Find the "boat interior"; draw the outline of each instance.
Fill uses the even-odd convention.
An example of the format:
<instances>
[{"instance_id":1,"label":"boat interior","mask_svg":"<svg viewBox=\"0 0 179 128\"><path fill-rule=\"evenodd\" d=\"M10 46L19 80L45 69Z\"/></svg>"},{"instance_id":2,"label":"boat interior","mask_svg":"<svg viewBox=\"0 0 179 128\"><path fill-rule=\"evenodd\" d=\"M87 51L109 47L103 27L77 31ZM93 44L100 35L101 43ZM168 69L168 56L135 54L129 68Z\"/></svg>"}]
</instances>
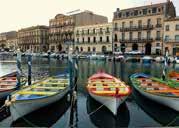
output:
<instances>
[{"instance_id":1,"label":"boat interior","mask_svg":"<svg viewBox=\"0 0 179 128\"><path fill-rule=\"evenodd\" d=\"M61 78L63 79L57 78L59 79L54 78L50 78L48 79L47 79L43 81L36 83L29 87L27 87L20 91L18 91L15 93L16 97L16 100L34 99L38 98L42 98L48 96L53 95L60 92L64 91L64 89L66 89L69 85L69 81L68 77L67 79Z\"/></svg>"},{"instance_id":2,"label":"boat interior","mask_svg":"<svg viewBox=\"0 0 179 128\"><path fill-rule=\"evenodd\" d=\"M138 87L139 87L146 91L150 93L161 94L168 96L179 96L179 89L174 88L170 87L164 83L158 82L160 81L153 80L149 78L137 78L138 82L139 82Z\"/></svg>"}]
</instances>

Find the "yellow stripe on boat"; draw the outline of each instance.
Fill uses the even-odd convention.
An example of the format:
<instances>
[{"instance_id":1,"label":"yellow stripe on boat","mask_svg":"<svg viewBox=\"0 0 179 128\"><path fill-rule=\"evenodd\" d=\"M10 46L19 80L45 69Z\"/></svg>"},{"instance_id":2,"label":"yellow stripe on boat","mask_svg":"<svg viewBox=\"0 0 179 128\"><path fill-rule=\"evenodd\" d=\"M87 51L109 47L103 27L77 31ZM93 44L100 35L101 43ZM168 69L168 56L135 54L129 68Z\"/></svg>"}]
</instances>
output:
<instances>
[{"instance_id":1,"label":"yellow stripe on boat","mask_svg":"<svg viewBox=\"0 0 179 128\"><path fill-rule=\"evenodd\" d=\"M57 93L55 92L43 92L37 91L39 92L35 91L20 91L18 92L17 93L17 94L24 95L52 95Z\"/></svg>"},{"instance_id":2,"label":"yellow stripe on boat","mask_svg":"<svg viewBox=\"0 0 179 128\"><path fill-rule=\"evenodd\" d=\"M96 86L88 85L89 88L117 88L122 89L127 87L125 86Z\"/></svg>"},{"instance_id":3,"label":"yellow stripe on boat","mask_svg":"<svg viewBox=\"0 0 179 128\"><path fill-rule=\"evenodd\" d=\"M66 88L67 87L51 87L39 86L32 86L32 88L39 89L53 89L62 90Z\"/></svg>"},{"instance_id":4,"label":"yellow stripe on boat","mask_svg":"<svg viewBox=\"0 0 179 128\"><path fill-rule=\"evenodd\" d=\"M42 82L41 84L54 85L59 84L57 85L61 85L68 84L68 82L63 83L61 82Z\"/></svg>"}]
</instances>

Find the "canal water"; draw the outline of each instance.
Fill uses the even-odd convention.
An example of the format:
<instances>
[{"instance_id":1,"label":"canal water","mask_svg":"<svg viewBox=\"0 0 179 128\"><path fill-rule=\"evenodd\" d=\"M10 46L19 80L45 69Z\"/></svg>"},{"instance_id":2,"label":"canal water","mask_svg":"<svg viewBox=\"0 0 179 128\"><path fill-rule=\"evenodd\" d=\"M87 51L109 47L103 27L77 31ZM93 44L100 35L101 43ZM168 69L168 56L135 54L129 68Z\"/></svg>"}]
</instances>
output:
<instances>
[{"instance_id":1,"label":"canal water","mask_svg":"<svg viewBox=\"0 0 179 128\"><path fill-rule=\"evenodd\" d=\"M179 126L179 113L171 109L158 104L141 96L138 92L134 90L131 96L127 99L125 103L120 106L118 110L118 116L114 117L106 108L97 102L92 99L88 94L86 87L87 79L93 74L100 70L103 70L108 73L120 78L124 81L131 86L129 79L130 75L137 72L143 72L160 78L162 74L163 64L153 62L152 64L144 64L137 62L113 62L109 61L89 60L78 60L78 71L77 104L72 108L67 96L63 99L51 105L38 110L20 119L15 122L10 122L6 123L10 126L19 127L39 127L66 128L70 127L81 128L107 128L130 127L148 127L171 126ZM32 63L32 74L33 72L32 80L40 79L43 77L52 76L63 72L67 70L68 64L67 60L48 59L46 58L34 57ZM5 58L4 62L0 61L0 77L4 74L8 73L16 69L16 63L11 60L15 60L15 58ZM27 58L23 57L22 60L22 71L27 74ZM174 70L179 71L179 64L170 64L166 70L170 71ZM0 126L4 126L3 122L0 122ZM73 114L70 112L73 111Z\"/></svg>"}]
</instances>

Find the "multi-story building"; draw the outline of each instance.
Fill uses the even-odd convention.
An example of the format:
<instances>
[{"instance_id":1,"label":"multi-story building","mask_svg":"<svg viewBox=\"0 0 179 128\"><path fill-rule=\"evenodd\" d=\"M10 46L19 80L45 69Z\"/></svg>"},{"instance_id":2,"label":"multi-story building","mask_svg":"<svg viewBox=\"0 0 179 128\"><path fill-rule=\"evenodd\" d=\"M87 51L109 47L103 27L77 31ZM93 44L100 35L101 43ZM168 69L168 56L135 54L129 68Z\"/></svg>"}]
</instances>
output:
<instances>
[{"instance_id":1,"label":"multi-story building","mask_svg":"<svg viewBox=\"0 0 179 128\"><path fill-rule=\"evenodd\" d=\"M164 38L163 36L164 40L163 38L164 42L164 49L165 51L168 50L170 55L174 55L175 56L176 54L179 55L179 17L175 17L177 18L170 18L165 20L164 23Z\"/></svg>"},{"instance_id":2,"label":"multi-story building","mask_svg":"<svg viewBox=\"0 0 179 128\"><path fill-rule=\"evenodd\" d=\"M139 50L144 53L149 55L152 54L161 54L163 50L162 51L163 45L163 37L164 19L170 17L175 17L176 15L175 8L173 4L170 0L166 0L168 1L164 3L154 4L138 7L121 10L118 7L115 13L114 11L113 25L114 31L113 39L114 37L114 51L120 50L123 52L128 52L130 51Z\"/></svg>"},{"instance_id":3,"label":"multi-story building","mask_svg":"<svg viewBox=\"0 0 179 128\"><path fill-rule=\"evenodd\" d=\"M46 26L34 26L26 28L25 28L18 31L18 44L19 48L23 51L28 51L26 50L31 49L32 52L47 52L48 50L48 27Z\"/></svg>"},{"instance_id":4,"label":"multi-story building","mask_svg":"<svg viewBox=\"0 0 179 128\"><path fill-rule=\"evenodd\" d=\"M104 52L108 52L112 51L112 23L106 23L104 24L99 24L91 25L81 26L75 27L74 33L75 39L75 50L78 52Z\"/></svg>"},{"instance_id":5,"label":"multi-story building","mask_svg":"<svg viewBox=\"0 0 179 128\"><path fill-rule=\"evenodd\" d=\"M17 46L17 32L15 31L11 31L9 32L1 33L0 36L0 49L15 50L15 49Z\"/></svg>"},{"instance_id":6,"label":"multi-story building","mask_svg":"<svg viewBox=\"0 0 179 128\"><path fill-rule=\"evenodd\" d=\"M74 47L74 30L75 26L87 25L101 23L107 23L108 21L107 17L101 16L102 15L97 15L89 11L85 11L75 14L71 15L67 15L59 14L55 16L55 18L50 20L49 23L49 38L50 50L54 52L65 51L68 49L69 45L73 45Z\"/></svg>"}]
</instances>

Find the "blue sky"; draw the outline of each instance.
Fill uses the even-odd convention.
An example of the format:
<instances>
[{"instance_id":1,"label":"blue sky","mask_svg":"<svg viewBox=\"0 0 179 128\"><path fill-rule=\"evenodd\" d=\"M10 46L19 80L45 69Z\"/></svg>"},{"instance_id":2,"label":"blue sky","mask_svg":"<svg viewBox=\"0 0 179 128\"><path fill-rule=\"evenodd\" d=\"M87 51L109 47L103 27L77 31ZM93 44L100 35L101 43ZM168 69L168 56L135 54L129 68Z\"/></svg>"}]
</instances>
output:
<instances>
[{"instance_id":1,"label":"blue sky","mask_svg":"<svg viewBox=\"0 0 179 128\"><path fill-rule=\"evenodd\" d=\"M64 13L78 9L85 10L89 10L94 12L98 14L104 15L108 17L109 21L111 21L113 16L113 12L118 8L122 9L131 7L140 6L148 4L155 3L165 2L167 0L0 0L1 7L0 10L1 21L0 28L0 32L4 32L13 30L17 30L22 28L27 27L38 25L48 25L49 19L53 18L56 14L60 13ZM179 14L179 0L171 0L173 1L177 11L177 14Z\"/></svg>"}]
</instances>

